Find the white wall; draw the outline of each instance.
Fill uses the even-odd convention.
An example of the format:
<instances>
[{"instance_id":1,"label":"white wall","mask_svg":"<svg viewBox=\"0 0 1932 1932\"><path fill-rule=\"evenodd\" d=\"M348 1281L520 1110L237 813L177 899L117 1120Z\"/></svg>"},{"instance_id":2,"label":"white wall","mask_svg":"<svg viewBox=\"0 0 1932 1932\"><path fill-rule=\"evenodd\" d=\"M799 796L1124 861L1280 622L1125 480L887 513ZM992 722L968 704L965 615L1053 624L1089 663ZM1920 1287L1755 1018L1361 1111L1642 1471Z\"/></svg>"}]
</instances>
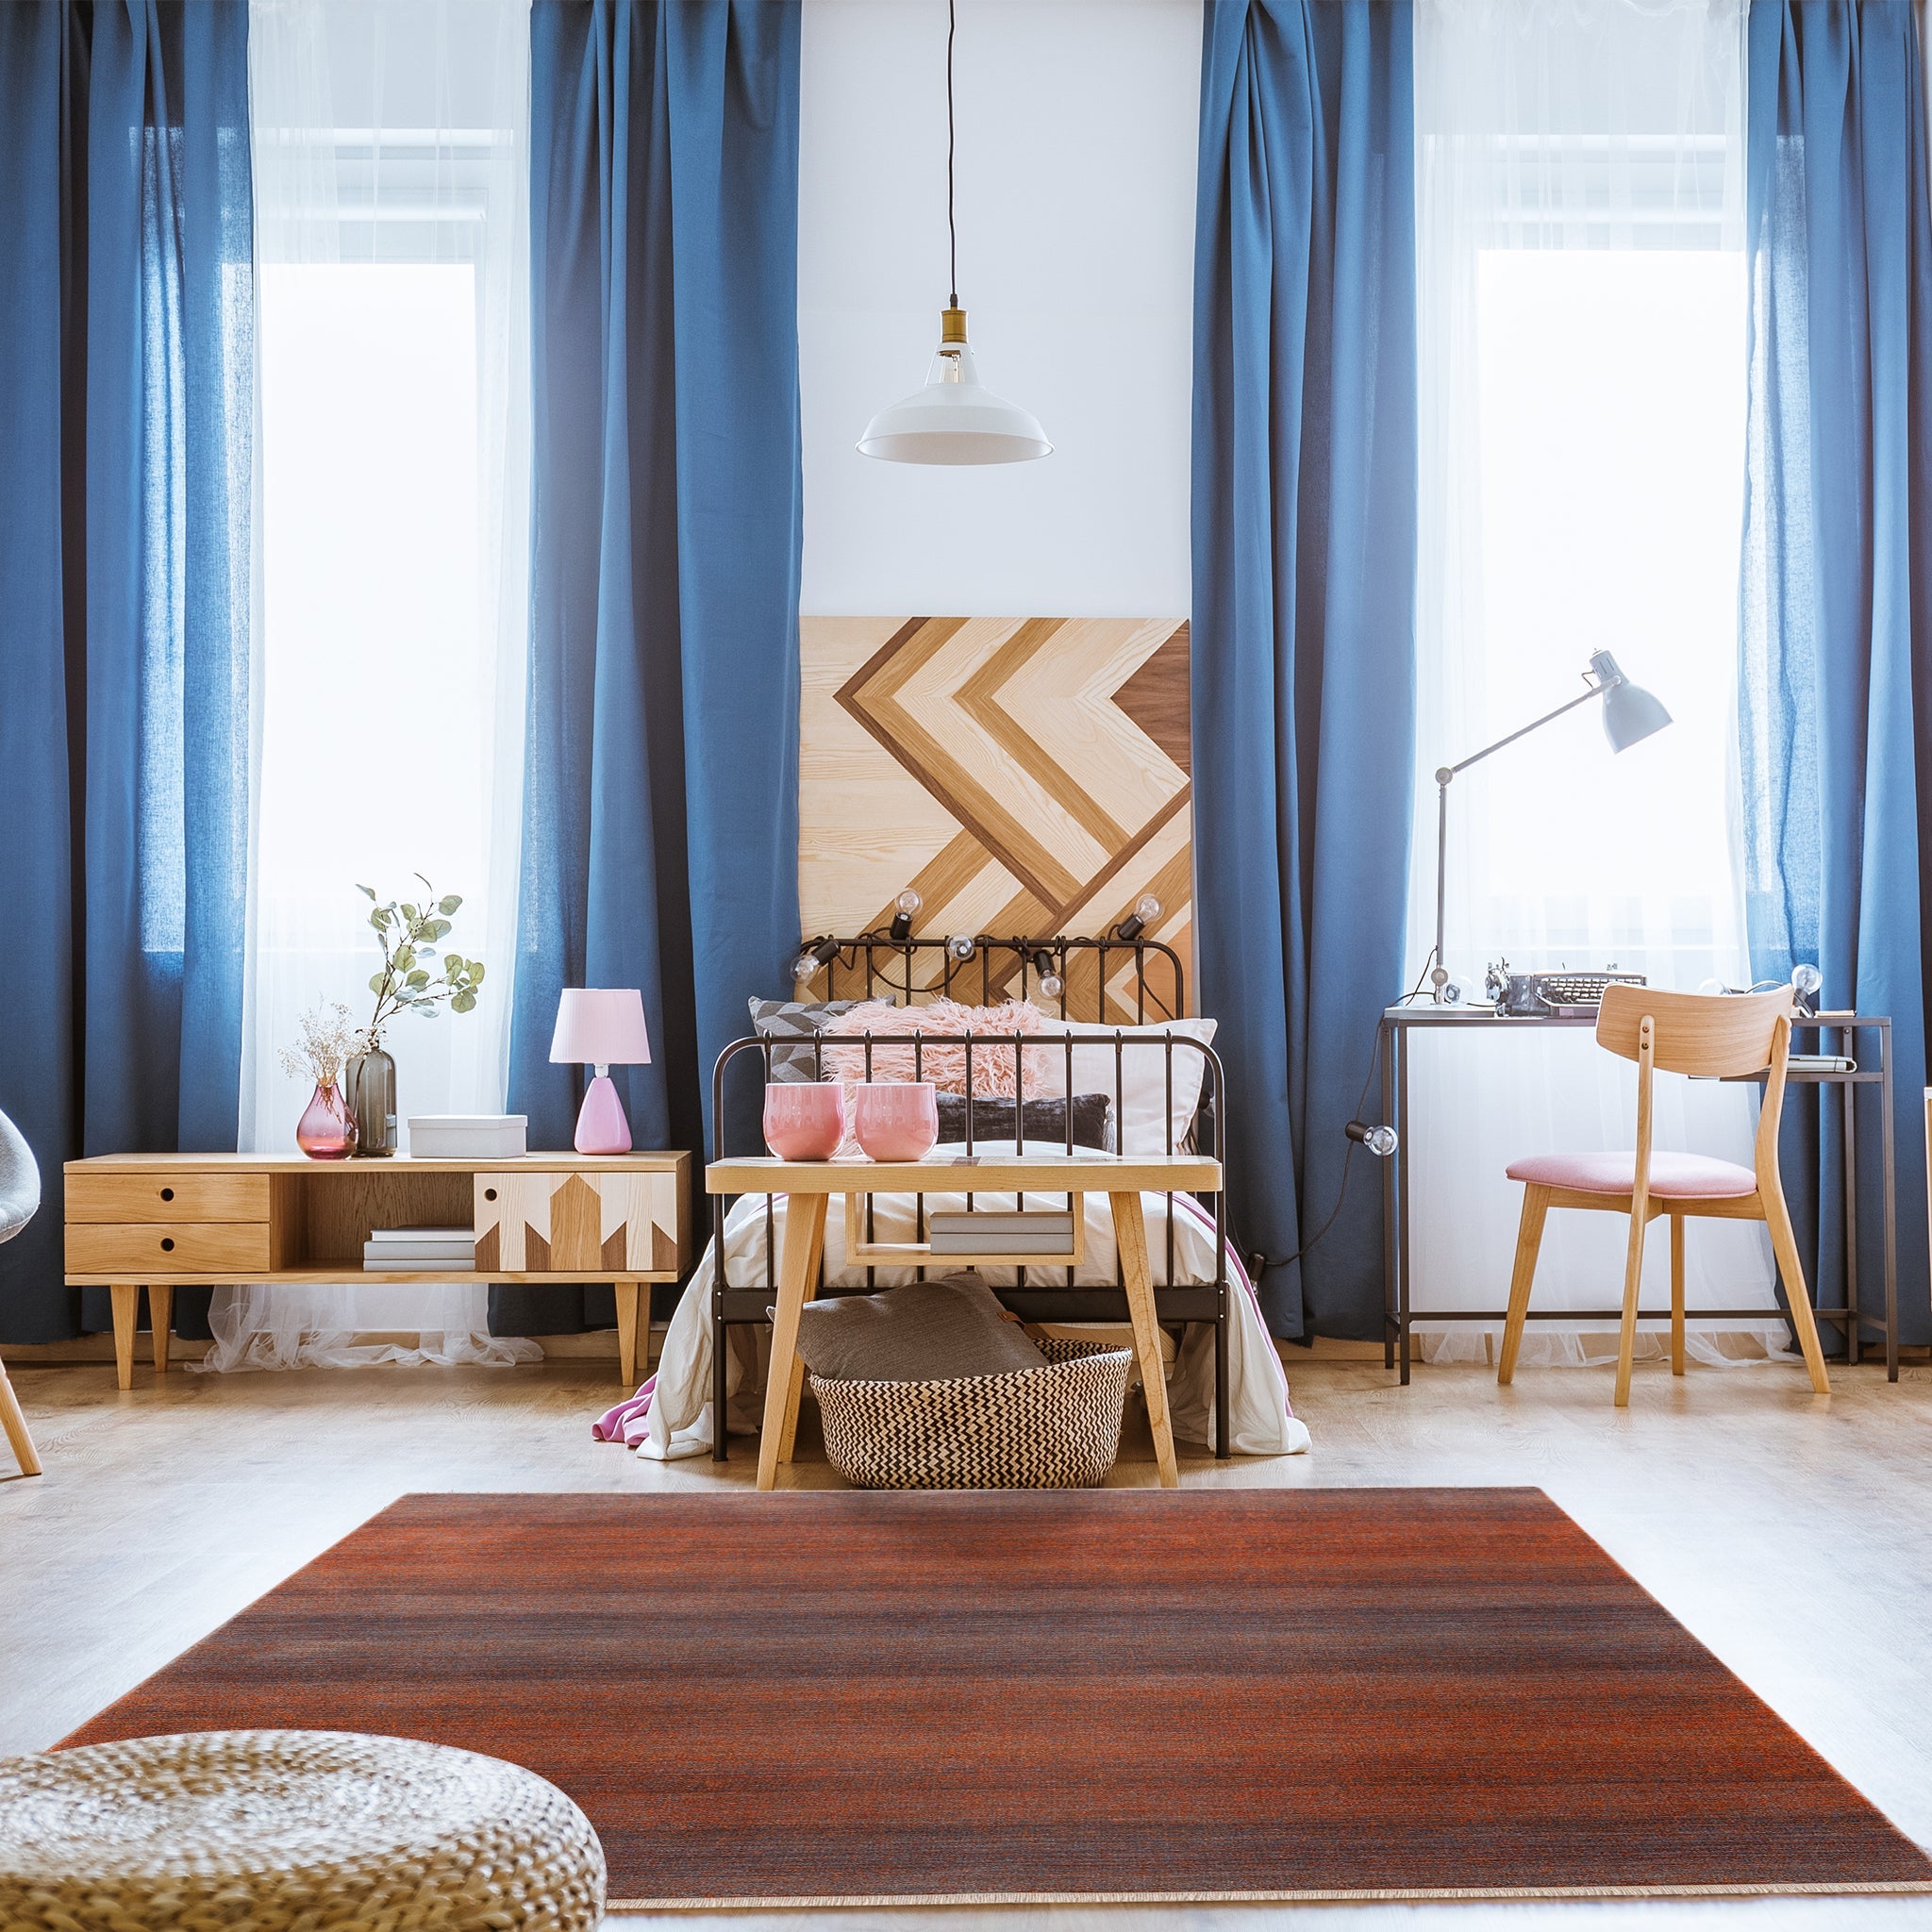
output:
<instances>
[{"instance_id":1,"label":"white wall","mask_svg":"<svg viewBox=\"0 0 1932 1932\"><path fill-rule=\"evenodd\" d=\"M959 0L955 71L959 291L983 383L1039 416L1056 450L1036 463L956 470L882 463L854 449L872 413L924 383L946 295L944 0L804 0L799 249L805 505L802 608L808 614L1185 615L1189 609L1189 468L1192 258L1201 0Z\"/></svg>"}]
</instances>

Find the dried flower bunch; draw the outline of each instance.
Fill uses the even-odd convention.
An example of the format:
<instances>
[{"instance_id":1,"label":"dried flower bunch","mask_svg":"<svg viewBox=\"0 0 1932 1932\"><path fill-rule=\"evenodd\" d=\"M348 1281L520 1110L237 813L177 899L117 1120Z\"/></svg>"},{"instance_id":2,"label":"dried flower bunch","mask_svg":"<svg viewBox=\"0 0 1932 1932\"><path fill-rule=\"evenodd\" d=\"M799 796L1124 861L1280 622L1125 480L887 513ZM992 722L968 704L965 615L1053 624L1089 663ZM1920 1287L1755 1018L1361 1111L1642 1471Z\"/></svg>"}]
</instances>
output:
<instances>
[{"instance_id":1,"label":"dried flower bunch","mask_svg":"<svg viewBox=\"0 0 1932 1932\"><path fill-rule=\"evenodd\" d=\"M298 1047L279 1049L278 1057L284 1072L292 1078L312 1078L318 1086L328 1087L338 1082L345 1059L364 1048L364 1031L356 1026L349 1008L339 1003L321 1003L300 1017L302 1040Z\"/></svg>"}]
</instances>

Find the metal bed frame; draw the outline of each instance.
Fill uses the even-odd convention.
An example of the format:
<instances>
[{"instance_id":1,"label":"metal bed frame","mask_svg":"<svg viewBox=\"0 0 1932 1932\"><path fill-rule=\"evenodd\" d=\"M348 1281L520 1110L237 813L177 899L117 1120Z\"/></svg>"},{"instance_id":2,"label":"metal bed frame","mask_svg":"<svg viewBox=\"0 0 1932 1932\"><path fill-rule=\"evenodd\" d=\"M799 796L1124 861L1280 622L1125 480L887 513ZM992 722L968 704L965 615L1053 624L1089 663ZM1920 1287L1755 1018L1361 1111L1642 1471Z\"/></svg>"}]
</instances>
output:
<instances>
[{"instance_id":1,"label":"metal bed frame","mask_svg":"<svg viewBox=\"0 0 1932 1932\"><path fill-rule=\"evenodd\" d=\"M1144 1017L1150 1000L1166 1019L1182 1017L1185 981L1179 958L1164 942L1140 938L974 939L971 954L952 950L963 941L869 935L811 943L838 950L821 958L832 977L905 1006L946 995L977 978L981 1004L1024 992L1039 957L1049 956L1061 978L1060 1018L1068 1018L1069 965L1090 951L1095 958L1094 1005L1104 1024L1109 1003L1124 1013L1124 1002L1108 998L1107 962L1109 954L1133 956L1132 1011ZM1122 1138L1125 1054L1163 1054L1170 1154L1191 1150L1222 1160L1223 1068L1211 1045L1174 1037L1130 1039L1115 1031L1113 1116L1116 1146ZM812 1035L816 1074L826 1043L861 1048L869 1079L874 1049L911 1051L916 1080L926 1045L962 1045L966 1054L965 1149L973 1153L974 1111L991 1097L972 1094L971 1060L975 1050L1014 1054L1013 1129L1017 1151L1024 1153L1024 1055L1064 1054L1067 1153L1073 1152L1073 1057L1075 1045L1105 1044L1105 1035L1034 1034ZM1199 1198L1214 1211L1215 1273L1212 1282L1174 1284L1174 1196L1166 1194L1165 1267L1155 1286L1156 1317L1164 1324L1207 1322L1214 1326L1216 1455L1230 1457L1228 1362L1230 1307L1224 1192ZM728 1459L725 1405L730 1329L766 1324L777 1291L774 1195L765 1195L763 1270L758 1282L732 1282L724 1229L734 1196L717 1195L711 1203L715 1257L712 1294L714 1461ZM1113 1286L1075 1285L1074 1267L1017 1269L1015 1285L993 1290L1006 1307L1025 1322L1128 1322L1129 1315L1117 1255ZM757 1065L769 1084L774 1051L804 1044L753 1034L727 1044L714 1064L712 1159L724 1160L724 1092L729 1069ZM1178 1147L1172 1141L1174 1055L1177 1048L1203 1056L1202 1094L1189 1133ZM828 1287L820 1257L818 1295L873 1292L876 1267L866 1267L864 1286ZM923 955L942 954L939 975L923 984L916 974ZM1148 984L1148 956L1168 982L1173 1008ZM904 968L898 978L879 970L877 955L890 955ZM916 1196L918 1239L924 1236L924 1197ZM1065 1281L1027 1280L1062 1273ZM995 974L994 958L1010 956Z\"/></svg>"}]
</instances>

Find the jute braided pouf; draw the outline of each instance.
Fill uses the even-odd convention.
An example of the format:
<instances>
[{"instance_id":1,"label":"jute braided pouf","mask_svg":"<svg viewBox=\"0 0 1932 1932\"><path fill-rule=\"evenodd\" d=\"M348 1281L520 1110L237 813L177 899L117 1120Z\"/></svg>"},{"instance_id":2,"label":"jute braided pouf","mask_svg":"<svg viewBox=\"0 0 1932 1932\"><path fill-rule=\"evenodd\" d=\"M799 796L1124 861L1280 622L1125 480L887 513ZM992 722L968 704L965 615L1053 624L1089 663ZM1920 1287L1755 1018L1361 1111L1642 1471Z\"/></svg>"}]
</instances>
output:
<instances>
[{"instance_id":1,"label":"jute braided pouf","mask_svg":"<svg viewBox=\"0 0 1932 1932\"><path fill-rule=\"evenodd\" d=\"M517 1932L525 1927L593 1932L603 1913L607 1866L591 1823L566 1795L532 1773L495 1758L416 1740L335 1732L197 1732L92 1745L0 1760L0 1927L6 1932L160 1932L160 1928L318 1932L339 1926Z\"/></svg>"}]
</instances>

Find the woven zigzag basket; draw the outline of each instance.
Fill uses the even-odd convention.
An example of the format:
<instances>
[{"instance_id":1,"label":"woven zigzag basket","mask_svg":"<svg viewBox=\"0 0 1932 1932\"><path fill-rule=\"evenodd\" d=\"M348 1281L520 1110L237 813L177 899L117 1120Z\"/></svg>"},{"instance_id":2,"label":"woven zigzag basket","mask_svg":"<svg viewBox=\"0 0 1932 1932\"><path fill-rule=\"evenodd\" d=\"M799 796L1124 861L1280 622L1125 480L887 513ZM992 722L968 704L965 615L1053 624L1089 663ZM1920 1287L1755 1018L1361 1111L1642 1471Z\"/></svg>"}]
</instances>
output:
<instances>
[{"instance_id":1,"label":"woven zigzag basket","mask_svg":"<svg viewBox=\"0 0 1932 1932\"><path fill-rule=\"evenodd\" d=\"M1130 1350L1051 1337L1040 1344L1049 1366L994 1375L916 1383L809 1377L820 1409L829 1460L857 1487L870 1489L1023 1489L1086 1487L1099 1484L1117 1459L1124 1401L1134 1358Z\"/></svg>"}]
</instances>

